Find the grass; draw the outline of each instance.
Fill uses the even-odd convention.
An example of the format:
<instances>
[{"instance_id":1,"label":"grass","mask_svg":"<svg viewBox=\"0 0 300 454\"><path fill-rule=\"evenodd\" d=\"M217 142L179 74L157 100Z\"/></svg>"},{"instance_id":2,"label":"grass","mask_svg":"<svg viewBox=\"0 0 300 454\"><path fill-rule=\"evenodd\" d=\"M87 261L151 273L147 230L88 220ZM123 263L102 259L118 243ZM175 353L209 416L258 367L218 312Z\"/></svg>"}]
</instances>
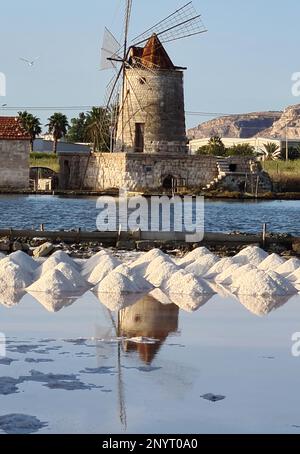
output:
<instances>
[{"instance_id":1,"label":"grass","mask_svg":"<svg viewBox=\"0 0 300 454\"><path fill-rule=\"evenodd\" d=\"M52 153L31 153L30 156L30 166L33 167L44 167L49 168L56 172L59 172L59 161L58 156Z\"/></svg>"},{"instance_id":2,"label":"grass","mask_svg":"<svg viewBox=\"0 0 300 454\"><path fill-rule=\"evenodd\" d=\"M263 163L264 171L268 172L273 181L276 190L280 192L300 192L300 160L296 160L292 161L267 161Z\"/></svg>"}]
</instances>

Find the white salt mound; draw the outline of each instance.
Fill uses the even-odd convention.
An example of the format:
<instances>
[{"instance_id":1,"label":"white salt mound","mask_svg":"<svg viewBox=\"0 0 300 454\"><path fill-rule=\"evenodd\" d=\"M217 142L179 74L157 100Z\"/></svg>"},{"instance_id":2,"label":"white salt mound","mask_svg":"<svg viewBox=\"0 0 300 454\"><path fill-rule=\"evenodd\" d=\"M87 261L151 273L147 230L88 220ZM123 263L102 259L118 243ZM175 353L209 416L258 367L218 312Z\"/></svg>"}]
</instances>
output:
<instances>
[{"instance_id":1,"label":"white salt mound","mask_svg":"<svg viewBox=\"0 0 300 454\"><path fill-rule=\"evenodd\" d=\"M117 258L109 255L102 255L98 264L90 271L85 269L81 272L82 276L90 283L94 285L98 284L112 271L120 265L121 263Z\"/></svg>"},{"instance_id":2,"label":"white salt mound","mask_svg":"<svg viewBox=\"0 0 300 454\"><path fill-rule=\"evenodd\" d=\"M283 282L276 278L276 275L272 276L262 270L254 269L246 273L241 274L239 278L234 279L234 282L232 286L232 291L238 294L254 296L260 296L264 295L275 296L285 296L290 291L291 287Z\"/></svg>"},{"instance_id":3,"label":"white salt mound","mask_svg":"<svg viewBox=\"0 0 300 454\"><path fill-rule=\"evenodd\" d=\"M62 251L57 251L40 265L35 272L35 278L38 279L44 274L47 273L55 268L59 265L62 264L66 264L77 270L78 270L78 266L71 257L67 256L69 255Z\"/></svg>"},{"instance_id":4,"label":"white salt mound","mask_svg":"<svg viewBox=\"0 0 300 454\"><path fill-rule=\"evenodd\" d=\"M164 287L165 283L169 280L172 275L181 269L176 265L175 265L173 261L167 257L157 257L156 259L149 263L145 271L144 277L155 287Z\"/></svg>"},{"instance_id":5,"label":"white salt mound","mask_svg":"<svg viewBox=\"0 0 300 454\"><path fill-rule=\"evenodd\" d=\"M31 284L33 279L32 275L31 270L23 266L23 267L12 261L10 257L8 257L0 261L0 292L2 293L8 288L12 288L16 290L24 289Z\"/></svg>"},{"instance_id":6,"label":"white salt mound","mask_svg":"<svg viewBox=\"0 0 300 454\"><path fill-rule=\"evenodd\" d=\"M230 285L232 282L232 275L236 270L240 270L242 267L239 265L235 263L233 264L227 268L221 273L215 277L215 281L219 284L226 285Z\"/></svg>"},{"instance_id":7,"label":"white salt mound","mask_svg":"<svg viewBox=\"0 0 300 454\"><path fill-rule=\"evenodd\" d=\"M21 251L18 251L13 253L6 257L6 259L8 259L12 262L27 270L27 272L33 273L38 267L39 263L25 253Z\"/></svg>"},{"instance_id":8,"label":"white salt mound","mask_svg":"<svg viewBox=\"0 0 300 454\"><path fill-rule=\"evenodd\" d=\"M273 271L267 271L267 274L272 277L272 278L281 288L284 292L284 295L292 295L296 293L297 293L297 291L293 284L288 279L281 275Z\"/></svg>"},{"instance_id":9,"label":"white salt mound","mask_svg":"<svg viewBox=\"0 0 300 454\"><path fill-rule=\"evenodd\" d=\"M236 282L239 282L241 278L244 279L246 279L247 274L253 271L257 270L257 267L253 266L255 265L247 264L233 271L231 275L231 278L226 280L226 285L229 285L227 284L234 286Z\"/></svg>"},{"instance_id":10,"label":"white salt mound","mask_svg":"<svg viewBox=\"0 0 300 454\"><path fill-rule=\"evenodd\" d=\"M270 255L262 262L261 262L258 268L265 271L273 271L285 262L285 260L277 254L274 253Z\"/></svg>"},{"instance_id":11,"label":"white salt mound","mask_svg":"<svg viewBox=\"0 0 300 454\"><path fill-rule=\"evenodd\" d=\"M116 294L131 293L144 293L149 291L153 289L153 286L142 276L141 276L136 272L125 265L121 265L106 276L93 290L99 293L112 293Z\"/></svg>"},{"instance_id":12,"label":"white salt mound","mask_svg":"<svg viewBox=\"0 0 300 454\"><path fill-rule=\"evenodd\" d=\"M54 268L41 276L41 278L39 279L26 289L30 292L43 292L57 294L70 293L74 292L74 283L67 278L60 270Z\"/></svg>"},{"instance_id":13,"label":"white salt mound","mask_svg":"<svg viewBox=\"0 0 300 454\"><path fill-rule=\"evenodd\" d=\"M195 249L186 255L181 259L178 261L178 265L185 267L189 265L193 262L197 260L197 259L201 259L203 256L208 255L214 255L205 247L200 247L196 249Z\"/></svg>"},{"instance_id":14,"label":"white salt mound","mask_svg":"<svg viewBox=\"0 0 300 454\"><path fill-rule=\"evenodd\" d=\"M215 265L220 261L219 257L218 257L214 255L206 255L202 257L193 262L184 269L189 273L193 273L195 276L200 277L205 276L206 273Z\"/></svg>"},{"instance_id":15,"label":"white salt mound","mask_svg":"<svg viewBox=\"0 0 300 454\"><path fill-rule=\"evenodd\" d=\"M87 276L100 264L103 257L111 257L111 255L108 251L104 250L102 250L87 260L85 262L82 267L82 274L83 276Z\"/></svg>"},{"instance_id":16,"label":"white salt mound","mask_svg":"<svg viewBox=\"0 0 300 454\"><path fill-rule=\"evenodd\" d=\"M274 270L277 273L282 275L286 277L287 276L295 271L299 268L300 268L300 262L297 258L293 258L291 259L286 261L281 265Z\"/></svg>"},{"instance_id":17,"label":"white salt mound","mask_svg":"<svg viewBox=\"0 0 300 454\"><path fill-rule=\"evenodd\" d=\"M61 264L57 265L55 269L61 272L68 280L72 285L74 290L75 291L83 289L87 289L89 287L87 283L77 270L72 266L66 263L59 263Z\"/></svg>"},{"instance_id":18,"label":"white salt mound","mask_svg":"<svg viewBox=\"0 0 300 454\"><path fill-rule=\"evenodd\" d=\"M241 251L240 253L235 256L236 257L244 257L247 259L247 263L257 266L258 266L268 257L268 253L266 252L262 249L258 247L254 246L249 246Z\"/></svg>"},{"instance_id":19,"label":"white salt mound","mask_svg":"<svg viewBox=\"0 0 300 454\"><path fill-rule=\"evenodd\" d=\"M139 274L145 275L146 273L147 268L149 264L158 259L169 261L171 264L171 259L168 255L164 253L159 249L154 249L140 256L140 257L129 265L131 269L137 269L135 270L141 273Z\"/></svg>"},{"instance_id":20,"label":"white salt mound","mask_svg":"<svg viewBox=\"0 0 300 454\"><path fill-rule=\"evenodd\" d=\"M206 273L204 277L207 279L214 279L217 275L222 273L226 270L230 268L232 265L239 264L240 260L238 259L243 259L243 257L239 258L235 257L231 257L229 258L224 258L216 262Z\"/></svg>"},{"instance_id":21,"label":"white salt mound","mask_svg":"<svg viewBox=\"0 0 300 454\"><path fill-rule=\"evenodd\" d=\"M195 295L212 294L212 291L208 284L203 280L199 278L197 278L192 274L184 270L180 270L173 274L172 274L164 286L164 290L166 290L168 294L180 294L193 296Z\"/></svg>"}]
</instances>

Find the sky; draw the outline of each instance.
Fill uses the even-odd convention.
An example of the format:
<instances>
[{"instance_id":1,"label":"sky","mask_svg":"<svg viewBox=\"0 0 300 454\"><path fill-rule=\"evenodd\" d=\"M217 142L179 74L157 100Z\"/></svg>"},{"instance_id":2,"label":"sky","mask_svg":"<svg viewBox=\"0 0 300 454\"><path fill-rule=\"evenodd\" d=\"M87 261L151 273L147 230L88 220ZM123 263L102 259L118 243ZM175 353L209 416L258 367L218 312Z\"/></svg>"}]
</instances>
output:
<instances>
[{"instance_id":1,"label":"sky","mask_svg":"<svg viewBox=\"0 0 300 454\"><path fill-rule=\"evenodd\" d=\"M185 74L185 88L186 112L237 113L267 110L281 110L288 105L300 103L300 99L292 95L292 74L300 71L299 43L300 0L289 0L282 2L271 0L253 0L249 1L233 0L194 0L194 6L202 15L208 33L175 42L166 46L174 64L188 68ZM12 2L2 2L1 8L0 47L0 71L6 75L7 92L6 97L0 97L0 115L14 114L23 107L39 116L44 124L55 107L87 106L103 104L105 88L112 75L110 71L100 71L100 52L104 27L110 28L117 38L121 39L123 25L125 0L52 0L48 2L37 0L16 0ZM130 28L130 36L134 37L187 2L188 0L134 0ZM190 128L210 118L202 115L192 116L187 114L187 124ZM32 59L37 56L41 57L32 68L18 58L22 57ZM75 116L79 111L72 109L63 111L70 117ZM33 110L29 107L50 107L47 111Z\"/></svg>"}]
</instances>

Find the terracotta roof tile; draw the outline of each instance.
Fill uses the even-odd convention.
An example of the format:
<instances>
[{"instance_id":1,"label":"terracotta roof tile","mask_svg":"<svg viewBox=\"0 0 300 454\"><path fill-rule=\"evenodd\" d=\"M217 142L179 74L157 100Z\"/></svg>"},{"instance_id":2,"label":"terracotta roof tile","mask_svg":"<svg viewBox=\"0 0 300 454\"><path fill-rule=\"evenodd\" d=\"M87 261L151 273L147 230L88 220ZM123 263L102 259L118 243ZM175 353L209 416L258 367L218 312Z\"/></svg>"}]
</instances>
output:
<instances>
[{"instance_id":1,"label":"terracotta roof tile","mask_svg":"<svg viewBox=\"0 0 300 454\"><path fill-rule=\"evenodd\" d=\"M31 138L30 137L22 127L20 119L17 117L0 117L0 140L28 140Z\"/></svg>"}]
</instances>

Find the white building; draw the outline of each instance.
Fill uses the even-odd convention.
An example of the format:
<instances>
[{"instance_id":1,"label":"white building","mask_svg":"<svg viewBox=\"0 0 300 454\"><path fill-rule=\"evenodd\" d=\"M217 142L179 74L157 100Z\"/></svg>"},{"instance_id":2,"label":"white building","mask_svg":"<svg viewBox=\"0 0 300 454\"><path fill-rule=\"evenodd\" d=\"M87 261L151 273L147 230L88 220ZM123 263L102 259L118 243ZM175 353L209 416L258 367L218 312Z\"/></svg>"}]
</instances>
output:
<instances>
[{"instance_id":1,"label":"white building","mask_svg":"<svg viewBox=\"0 0 300 454\"><path fill-rule=\"evenodd\" d=\"M286 148L286 138L274 139L258 137L254 137L252 138L222 138L222 141L227 149L235 145L248 144L252 146L256 149L264 149L264 145L268 143L275 143L283 152ZM203 146L208 145L210 138L204 138L202 139L195 139L190 141L189 144L190 153L194 154ZM288 148L297 147L300 143L300 138L298 139L288 139Z\"/></svg>"}]
</instances>

